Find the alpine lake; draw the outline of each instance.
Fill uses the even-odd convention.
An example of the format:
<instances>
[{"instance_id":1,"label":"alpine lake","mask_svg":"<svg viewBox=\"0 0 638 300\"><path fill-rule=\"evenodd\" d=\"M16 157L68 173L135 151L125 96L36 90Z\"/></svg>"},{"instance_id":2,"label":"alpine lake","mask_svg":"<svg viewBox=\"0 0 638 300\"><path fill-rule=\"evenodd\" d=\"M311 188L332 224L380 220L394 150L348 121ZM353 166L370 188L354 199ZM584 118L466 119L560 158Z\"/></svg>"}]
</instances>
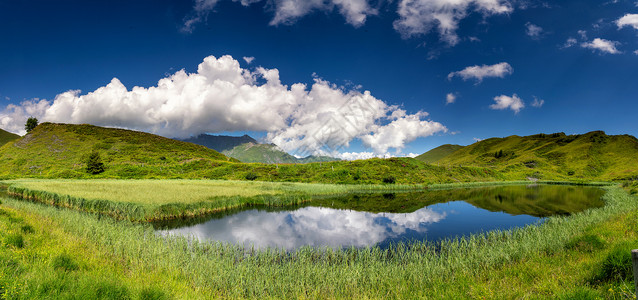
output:
<instances>
[{"instance_id":1,"label":"alpine lake","mask_svg":"<svg viewBox=\"0 0 638 300\"><path fill-rule=\"evenodd\" d=\"M377 246L383 248L402 242L421 241L437 242L443 239L454 238L494 230L505 230L543 222L546 217L557 215L568 215L604 205L602 189L594 187L536 184L429 190L419 192L350 194L338 197L315 199L305 205L284 208L270 209L251 207L192 219L155 223L156 233L163 235L179 235L206 241L219 241L258 249L271 248L294 250L304 246L340 248Z\"/></svg>"}]
</instances>

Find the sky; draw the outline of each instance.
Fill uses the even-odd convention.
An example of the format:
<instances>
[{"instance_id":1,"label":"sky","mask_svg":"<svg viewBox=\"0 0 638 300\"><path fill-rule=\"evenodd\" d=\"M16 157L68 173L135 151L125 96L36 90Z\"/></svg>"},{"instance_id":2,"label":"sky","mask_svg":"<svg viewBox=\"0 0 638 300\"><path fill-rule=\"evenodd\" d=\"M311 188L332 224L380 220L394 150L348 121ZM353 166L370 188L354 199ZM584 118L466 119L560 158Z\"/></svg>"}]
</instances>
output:
<instances>
[{"instance_id":1,"label":"sky","mask_svg":"<svg viewBox=\"0 0 638 300\"><path fill-rule=\"evenodd\" d=\"M638 1L443 0L325 0L63 1L0 1L0 128L23 135L25 120L32 115L41 122L82 123L139 130L179 139L204 133L239 135L248 134L263 142L274 143L295 156L323 154L348 159L367 158L375 156L412 156L446 143L467 145L486 138L559 132L580 134L595 130L638 136Z\"/></svg>"}]
</instances>

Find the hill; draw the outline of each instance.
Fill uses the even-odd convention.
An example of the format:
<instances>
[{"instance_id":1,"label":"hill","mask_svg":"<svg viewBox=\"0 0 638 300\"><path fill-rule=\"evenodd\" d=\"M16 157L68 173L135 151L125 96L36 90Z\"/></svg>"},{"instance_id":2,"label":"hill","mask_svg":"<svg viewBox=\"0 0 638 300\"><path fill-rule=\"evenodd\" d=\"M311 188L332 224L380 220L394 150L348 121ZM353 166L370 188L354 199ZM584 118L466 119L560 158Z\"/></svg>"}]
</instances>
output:
<instances>
[{"instance_id":1,"label":"hill","mask_svg":"<svg viewBox=\"0 0 638 300\"><path fill-rule=\"evenodd\" d=\"M303 158L297 158L280 149L280 148L273 144L260 144L251 142L239 145L229 150L222 151L224 155L237 159L242 162L251 163L265 163L269 164L288 163L305 163L316 162L335 161L340 159L323 156L310 156Z\"/></svg>"},{"instance_id":2,"label":"hill","mask_svg":"<svg viewBox=\"0 0 638 300\"><path fill-rule=\"evenodd\" d=\"M457 150L464 147L460 145L444 144L420 155L414 158L428 163L433 163L451 154Z\"/></svg>"},{"instance_id":3,"label":"hill","mask_svg":"<svg viewBox=\"0 0 638 300\"><path fill-rule=\"evenodd\" d=\"M516 135L503 138L491 138L464 147L437 161L442 165L455 165L488 167L506 173L515 178L527 177L577 180L581 179L610 180L623 179L638 175L638 139L629 135L607 135L601 131L595 131L580 135L565 135L564 133L542 134L521 137Z\"/></svg>"},{"instance_id":4,"label":"hill","mask_svg":"<svg viewBox=\"0 0 638 300\"><path fill-rule=\"evenodd\" d=\"M16 134L11 133L4 130L0 129L0 146L1 146L9 142L17 139L21 137L20 136Z\"/></svg>"},{"instance_id":5,"label":"hill","mask_svg":"<svg viewBox=\"0 0 638 300\"><path fill-rule=\"evenodd\" d=\"M170 167L167 172L179 172L176 167L180 166L184 169L190 163L201 160L212 161L226 161L231 160L218 152L200 145L174 140L151 134L123 129L106 128L89 125L81 125L42 123L29 133L23 137L8 143L0 148L0 177L30 177L34 176L55 177L76 177L85 175L86 159L88 154L95 150L99 152L102 160L107 167L105 176L132 176L147 173L141 169Z\"/></svg>"},{"instance_id":6,"label":"hill","mask_svg":"<svg viewBox=\"0 0 638 300\"><path fill-rule=\"evenodd\" d=\"M220 135L216 135L200 134L200 135L186 139L181 140L183 141L204 146L217 151L220 152L231 150L235 147L247 143L252 143L257 144L258 142L254 139L248 135L244 135L240 137Z\"/></svg>"}]
</instances>

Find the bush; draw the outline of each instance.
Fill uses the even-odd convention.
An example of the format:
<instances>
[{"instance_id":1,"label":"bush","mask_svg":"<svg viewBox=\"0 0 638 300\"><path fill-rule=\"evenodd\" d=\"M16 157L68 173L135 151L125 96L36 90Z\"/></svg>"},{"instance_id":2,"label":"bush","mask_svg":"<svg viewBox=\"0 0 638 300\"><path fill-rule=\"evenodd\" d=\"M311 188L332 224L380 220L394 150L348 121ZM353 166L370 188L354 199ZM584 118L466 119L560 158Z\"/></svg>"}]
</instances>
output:
<instances>
[{"instance_id":1,"label":"bush","mask_svg":"<svg viewBox=\"0 0 638 300\"><path fill-rule=\"evenodd\" d=\"M95 151L94 151L88 156L87 160L86 165L87 163L86 171L91 174L98 174L104 172L104 165L101 160L101 158L99 152Z\"/></svg>"},{"instance_id":2,"label":"bush","mask_svg":"<svg viewBox=\"0 0 638 300\"><path fill-rule=\"evenodd\" d=\"M396 182L396 178L393 176L389 176L382 179L383 183L392 184L394 184Z\"/></svg>"},{"instance_id":3,"label":"bush","mask_svg":"<svg viewBox=\"0 0 638 300\"><path fill-rule=\"evenodd\" d=\"M21 226L21 229L23 233L34 233L35 231L33 227L29 225L25 225Z\"/></svg>"},{"instance_id":4,"label":"bush","mask_svg":"<svg viewBox=\"0 0 638 300\"><path fill-rule=\"evenodd\" d=\"M245 179L252 181L256 179L257 179L258 176L254 173L251 172L251 173L246 174Z\"/></svg>"}]
</instances>

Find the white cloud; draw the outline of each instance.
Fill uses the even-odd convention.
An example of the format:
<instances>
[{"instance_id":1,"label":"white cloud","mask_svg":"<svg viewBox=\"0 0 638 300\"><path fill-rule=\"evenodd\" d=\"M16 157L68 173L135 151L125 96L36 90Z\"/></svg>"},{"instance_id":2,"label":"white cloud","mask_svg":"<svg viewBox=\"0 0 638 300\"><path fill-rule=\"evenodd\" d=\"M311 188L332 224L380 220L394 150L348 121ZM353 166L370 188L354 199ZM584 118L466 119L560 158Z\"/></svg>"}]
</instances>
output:
<instances>
[{"instance_id":1,"label":"white cloud","mask_svg":"<svg viewBox=\"0 0 638 300\"><path fill-rule=\"evenodd\" d=\"M577 44L579 42L574 38L568 38L564 45L560 47L562 48L560 49L564 49L569 48Z\"/></svg>"},{"instance_id":2,"label":"white cloud","mask_svg":"<svg viewBox=\"0 0 638 300\"><path fill-rule=\"evenodd\" d=\"M446 104L450 104L455 103L457 96L453 93L448 93L446 96Z\"/></svg>"},{"instance_id":3,"label":"white cloud","mask_svg":"<svg viewBox=\"0 0 638 300\"><path fill-rule=\"evenodd\" d=\"M253 62L255 58L253 57L243 57L243 59L247 64L251 64Z\"/></svg>"},{"instance_id":4,"label":"white cloud","mask_svg":"<svg viewBox=\"0 0 638 300\"><path fill-rule=\"evenodd\" d=\"M525 26L526 26L526 34L531 37L534 38L539 38L543 31L543 28L534 24L527 22Z\"/></svg>"},{"instance_id":5,"label":"white cloud","mask_svg":"<svg viewBox=\"0 0 638 300\"><path fill-rule=\"evenodd\" d=\"M121 127L149 132L169 137L186 137L207 132L242 131L267 131L267 142L272 142L289 152L302 148L305 153L299 152L295 154L330 154L348 145L354 139L360 139L378 154L386 153L390 147L400 152L405 144L419 137L426 137L438 132L444 132L448 129L440 123L428 120L425 112L410 114L396 106L391 106L371 95L370 91L346 90L319 78L309 87L305 84L297 83L288 86L280 83L278 69L257 68L253 71L241 68L239 62L229 55L218 58L212 56L206 57L199 65L196 73L188 73L182 70L160 80L156 86L146 88L136 86L129 90L116 78L106 85L84 95L77 91L70 91L57 95L54 100L27 101L19 105L9 105L0 115L0 124L4 129L14 132L24 133L23 126L28 116L35 116L42 122L86 123L102 126Z\"/></svg>"},{"instance_id":6,"label":"white cloud","mask_svg":"<svg viewBox=\"0 0 638 300\"><path fill-rule=\"evenodd\" d=\"M476 79L478 84L485 78L493 77L504 78L505 76L513 73L513 68L506 62L502 62L497 64L491 65L486 65L478 66L478 65L466 67L465 69L448 74L448 79L451 80L454 76L458 76L465 80L472 79Z\"/></svg>"},{"instance_id":7,"label":"white cloud","mask_svg":"<svg viewBox=\"0 0 638 300\"><path fill-rule=\"evenodd\" d=\"M478 138L474 137L473 139L475 142L479 142L483 140L483 139Z\"/></svg>"},{"instance_id":8,"label":"white cloud","mask_svg":"<svg viewBox=\"0 0 638 300\"><path fill-rule=\"evenodd\" d=\"M459 38L456 32L460 21L467 17L470 12L477 12L485 16L511 13L513 9L509 1L503 0L400 0L398 6L399 19L394 22L394 27L404 38L422 35L429 33L432 29L436 27L441 38L445 42L450 45L455 45L459 42Z\"/></svg>"},{"instance_id":9,"label":"white cloud","mask_svg":"<svg viewBox=\"0 0 638 300\"><path fill-rule=\"evenodd\" d=\"M523 102L515 93L511 96L501 95L494 98L495 103L489 106L491 109L498 110L510 109L516 113L518 113L521 109L525 107Z\"/></svg>"},{"instance_id":10,"label":"white cloud","mask_svg":"<svg viewBox=\"0 0 638 300\"><path fill-rule=\"evenodd\" d=\"M295 22L300 18L317 11L332 12L335 8L345 17L346 22L356 27L358 27L364 24L368 16L377 14L377 10L373 8L369 5L368 0L270 0L267 4L272 6L275 14L269 25L290 24ZM216 5L221 0L196 0L193 12L184 21L182 31L191 33L197 23L203 22L211 11L213 11ZM248 6L255 3L262 2L262 0L233 0L233 2L239 2L244 6Z\"/></svg>"},{"instance_id":11,"label":"white cloud","mask_svg":"<svg viewBox=\"0 0 638 300\"><path fill-rule=\"evenodd\" d=\"M603 53L616 54L622 53L618 49L617 51L616 45L620 44L619 42L615 41L611 41L604 39L599 38L595 38L594 41L581 43L581 47L599 51Z\"/></svg>"},{"instance_id":12,"label":"white cloud","mask_svg":"<svg viewBox=\"0 0 638 300\"><path fill-rule=\"evenodd\" d=\"M615 21L619 29L624 27L627 26L633 27L634 29L638 30L638 14L626 14L626 15Z\"/></svg>"},{"instance_id":13,"label":"white cloud","mask_svg":"<svg viewBox=\"0 0 638 300\"><path fill-rule=\"evenodd\" d=\"M540 108L544 105L545 101L543 99L539 99L536 97L534 97L534 99L532 103L531 104L532 107Z\"/></svg>"},{"instance_id":14,"label":"white cloud","mask_svg":"<svg viewBox=\"0 0 638 300\"><path fill-rule=\"evenodd\" d=\"M580 39L586 40L587 38L587 31L583 30L579 30L577 31L578 35L582 38Z\"/></svg>"},{"instance_id":15,"label":"white cloud","mask_svg":"<svg viewBox=\"0 0 638 300\"><path fill-rule=\"evenodd\" d=\"M279 247L290 250L304 246L331 247L335 248L352 246L357 247L371 246L391 238L396 238L410 231L421 233L427 232L429 225L443 221L447 216L447 212L438 212L426 207L410 213L374 213L351 210L341 210L318 207L305 207L294 211L274 212L265 213L254 210L245 211L220 219L215 219L208 222L195 225L187 229L182 228L160 231L166 235L187 235L201 240L212 239L247 246L252 245L256 248Z\"/></svg>"},{"instance_id":16,"label":"white cloud","mask_svg":"<svg viewBox=\"0 0 638 300\"><path fill-rule=\"evenodd\" d=\"M638 50L635 50L633 53L637 55L638 55Z\"/></svg>"}]
</instances>

